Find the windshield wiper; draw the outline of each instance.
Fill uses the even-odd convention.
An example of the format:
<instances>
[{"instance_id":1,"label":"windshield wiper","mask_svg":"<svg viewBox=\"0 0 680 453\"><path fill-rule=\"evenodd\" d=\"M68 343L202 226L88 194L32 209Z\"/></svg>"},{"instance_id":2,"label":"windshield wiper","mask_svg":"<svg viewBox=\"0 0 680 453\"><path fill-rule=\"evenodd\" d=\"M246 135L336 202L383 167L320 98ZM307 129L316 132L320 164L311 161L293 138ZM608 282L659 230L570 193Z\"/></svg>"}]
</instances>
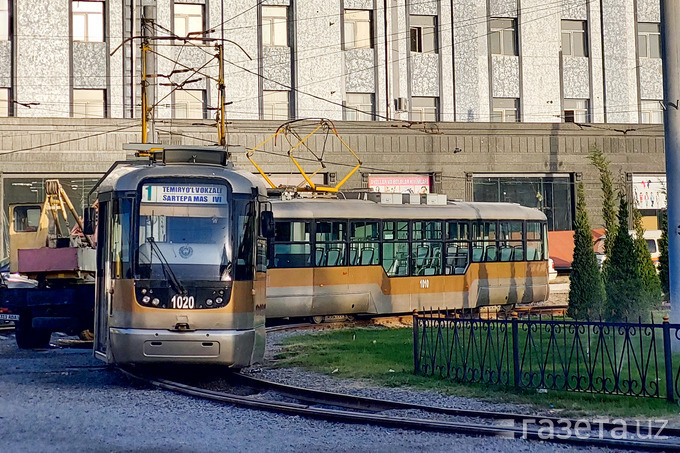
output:
<instances>
[{"instance_id":1,"label":"windshield wiper","mask_svg":"<svg viewBox=\"0 0 680 453\"><path fill-rule=\"evenodd\" d=\"M173 271L171 266L165 258L160 249L154 238L150 236L145 240L151 244L152 253L155 251L160 261L165 275L170 277L169 282L171 286L174 290L180 294L185 295L186 291L182 284Z\"/></svg>"}]
</instances>

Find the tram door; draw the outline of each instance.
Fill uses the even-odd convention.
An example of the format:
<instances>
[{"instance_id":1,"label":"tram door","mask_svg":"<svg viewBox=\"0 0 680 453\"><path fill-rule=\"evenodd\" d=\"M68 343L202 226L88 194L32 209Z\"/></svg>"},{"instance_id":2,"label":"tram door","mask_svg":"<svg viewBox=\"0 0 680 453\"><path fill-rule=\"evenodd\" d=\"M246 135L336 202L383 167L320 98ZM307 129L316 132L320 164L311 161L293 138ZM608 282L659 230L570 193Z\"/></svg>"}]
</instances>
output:
<instances>
[{"instance_id":1,"label":"tram door","mask_svg":"<svg viewBox=\"0 0 680 453\"><path fill-rule=\"evenodd\" d=\"M111 218L110 214L111 206L111 202L101 202L99 208L98 240L97 261L97 279L95 313L95 337L94 348L96 356L100 354L99 358L103 360L107 360L108 333L109 329L108 325L111 302L111 294L109 290L112 284L111 271Z\"/></svg>"}]
</instances>

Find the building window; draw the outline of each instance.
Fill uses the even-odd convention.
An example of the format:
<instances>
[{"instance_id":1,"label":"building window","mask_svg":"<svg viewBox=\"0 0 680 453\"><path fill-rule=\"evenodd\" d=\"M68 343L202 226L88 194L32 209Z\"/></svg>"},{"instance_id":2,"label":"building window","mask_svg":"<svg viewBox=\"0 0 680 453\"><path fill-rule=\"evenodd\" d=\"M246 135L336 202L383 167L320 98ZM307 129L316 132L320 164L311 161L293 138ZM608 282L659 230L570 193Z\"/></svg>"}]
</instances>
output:
<instances>
[{"instance_id":1,"label":"building window","mask_svg":"<svg viewBox=\"0 0 680 453\"><path fill-rule=\"evenodd\" d=\"M289 91L263 91L263 120L289 120Z\"/></svg>"},{"instance_id":2,"label":"building window","mask_svg":"<svg viewBox=\"0 0 680 453\"><path fill-rule=\"evenodd\" d=\"M286 6L262 6L262 38L264 46L288 46L287 8Z\"/></svg>"},{"instance_id":3,"label":"building window","mask_svg":"<svg viewBox=\"0 0 680 453\"><path fill-rule=\"evenodd\" d=\"M99 1L73 1L72 6L72 25L73 41L96 42L100 42L104 41L104 29L103 2Z\"/></svg>"},{"instance_id":4,"label":"building window","mask_svg":"<svg viewBox=\"0 0 680 453\"><path fill-rule=\"evenodd\" d=\"M175 3L173 12L174 14L174 34L180 37L186 37L190 34L195 37L202 34L204 29L203 14L203 5L197 4Z\"/></svg>"},{"instance_id":5,"label":"building window","mask_svg":"<svg viewBox=\"0 0 680 453\"><path fill-rule=\"evenodd\" d=\"M9 0L0 0L0 41L5 41L9 39Z\"/></svg>"},{"instance_id":6,"label":"building window","mask_svg":"<svg viewBox=\"0 0 680 453\"><path fill-rule=\"evenodd\" d=\"M658 100L641 100L641 123L648 124L663 124L664 120L663 116L663 112L662 101Z\"/></svg>"},{"instance_id":7,"label":"building window","mask_svg":"<svg viewBox=\"0 0 680 453\"><path fill-rule=\"evenodd\" d=\"M517 203L521 205L538 209L545 213L548 219L548 230L571 230L573 221L572 181L569 175L565 174L529 175L495 175L473 175L473 198L475 202L506 202Z\"/></svg>"},{"instance_id":8,"label":"building window","mask_svg":"<svg viewBox=\"0 0 680 453\"><path fill-rule=\"evenodd\" d=\"M205 94L205 90L176 90L174 93L174 118L181 119L200 119L204 118Z\"/></svg>"},{"instance_id":9,"label":"building window","mask_svg":"<svg viewBox=\"0 0 680 453\"><path fill-rule=\"evenodd\" d=\"M105 118L105 90L99 89L74 89L72 95L72 103L73 117L78 118Z\"/></svg>"},{"instance_id":10,"label":"building window","mask_svg":"<svg viewBox=\"0 0 680 453\"><path fill-rule=\"evenodd\" d=\"M436 36L436 16L410 16L410 40L411 52L424 53L437 53Z\"/></svg>"},{"instance_id":11,"label":"building window","mask_svg":"<svg viewBox=\"0 0 680 453\"><path fill-rule=\"evenodd\" d=\"M518 48L516 34L517 24L516 19L511 19L490 19L490 32L489 36L491 51L492 54L508 55L514 56L518 55Z\"/></svg>"},{"instance_id":12,"label":"building window","mask_svg":"<svg viewBox=\"0 0 680 453\"><path fill-rule=\"evenodd\" d=\"M411 120L415 121L429 122L438 121L438 98L434 97L412 97L411 102Z\"/></svg>"},{"instance_id":13,"label":"building window","mask_svg":"<svg viewBox=\"0 0 680 453\"><path fill-rule=\"evenodd\" d=\"M371 11L367 10L344 10L344 49L365 48L373 48L372 35L372 28Z\"/></svg>"},{"instance_id":14,"label":"building window","mask_svg":"<svg viewBox=\"0 0 680 453\"><path fill-rule=\"evenodd\" d=\"M492 109L491 122L519 122L519 99L515 98L493 98L492 103Z\"/></svg>"},{"instance_id":15,"label":"building window","mask_svg":"<svg viewBox=\"0 0 680 453\"><path fill-rule=\"evenodd\" d=\"M564 122L586 123L590 122L589 113L589 101L584 99L564 99Z\"/></svg>"},{"instance_id":16,"label":"building window","mask_svg":"<svg viewBox=\"0 0 680 453\"><path fill-rule=\"evenodd\" d=\"M9 88L0 88L0 117L9 117Z\"/></svg>"},{"instance_id":17,"label":"building window","mask_svg":"<svg viewBox=\"0 0 680 453\"><path fill-rule=\"evenodd\" d=\"M570 56L587 57L588 53L586 33L586 21L565 20L561 20L562 36L562 54Z\"/></svg>"},{"instance_id":18,"label":"building window","mask_svg":"<svg viewBox=\"0 0 680 453\"><path fill-rule=\"evenodd\" d=\"M370 121L374 119L374 95L371 93L347 93L346 97L345 108L343 108L344 116L343 120L358 121Z\"/></svg>"},{"instance_id":19,"label":"building window","mask_svg":"<svg viewBox=\"0 0 680 453\"><path fill-rule=\"evenodd\" d=\"M660 24L656 23L638 23L638 47L639 57L644 58L661 58L661 45Z\"/></svg>"}]
</instances>

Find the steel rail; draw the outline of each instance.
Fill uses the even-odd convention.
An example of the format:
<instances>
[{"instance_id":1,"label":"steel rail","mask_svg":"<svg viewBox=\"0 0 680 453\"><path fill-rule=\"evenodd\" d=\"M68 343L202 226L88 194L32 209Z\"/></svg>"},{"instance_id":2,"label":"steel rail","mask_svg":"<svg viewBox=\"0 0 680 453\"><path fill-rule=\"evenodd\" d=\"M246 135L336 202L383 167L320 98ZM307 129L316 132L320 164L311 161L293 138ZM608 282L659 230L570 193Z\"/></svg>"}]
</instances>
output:
<instances>
[{"instance_id":1,"label":"steel rail","mask_svg":"<svg viewBox=\"0 0 680 453\"><path fill-rule=\"evenodd\" d=\"M528 419L537 419L549 421L557 425L567 423L574 427L579 420L551 416L532 414L521 414L505 412L481 411L433 406L426 406L417 404L391 400L385 400L367 397L304 388L265 380L242 374L235 374L229 379L245 385L262 390L274 391L296 399L318 404L332 405L359 410L369 410L377 412L387 410L417 410L425 412L454 416L491 419L512 420L522 422ZM642 435L653 434L680 438L680 428L675 428L664 426L637 426L627 425L624 429L630 433L638 433ZM602 429L610 431L621 428L621 425L608 422L601 422Z\"/></svg>"},{"instance_id":2,"label":"steel rail","mask_svg":"<svg viewBox=\"0 0 680 453\"><path fill-rule=\"evenodd\" d=\"M313 407L307 404L267 401L257 398L204 389L189 385L164 379L138 375L126 369L121 369L126 375L157 387L183 394L253 409L315 418L344 423L365 424L413 430L451 433L478 436L491 436L530 440L546 441L574 445L635 449L658 451L677 451L680 447L680 442L672 442L665 440L621 439L607 437L565 436L561 433L547 437L539 428L500 426L479 423L457 422L388 416L372 413L364 413L320 407Z\"/></svg>"}]
</instances>

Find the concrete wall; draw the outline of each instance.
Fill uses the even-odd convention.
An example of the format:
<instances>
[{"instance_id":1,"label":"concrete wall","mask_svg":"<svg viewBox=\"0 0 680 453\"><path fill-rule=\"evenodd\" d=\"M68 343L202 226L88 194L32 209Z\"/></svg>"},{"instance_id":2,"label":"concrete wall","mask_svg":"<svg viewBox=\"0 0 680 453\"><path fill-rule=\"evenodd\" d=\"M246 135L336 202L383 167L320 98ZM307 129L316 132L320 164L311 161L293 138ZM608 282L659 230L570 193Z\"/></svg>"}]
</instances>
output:
<instances>
[{"instance_id":1,"label":"concrete wall","mask_svg":"<svg viewBox=\"0 0 680 453\"><path fill-rule=\"evenodd\" d=\"M597 171L588 163L587 155L594 146L600 148L610 160L612 174L641 173L663 173L665 169L663 131L662 126L646 126L621 133L630 126L616 124L606 128L581 128L572 124L522 124L440 123L436 134L416 127L400 127L382 122L364 123L336 122L338 133L361 158L364 173L399 172L428 173L441 172L443 191L451 198L472 199L466 187L467 175L471 173L565 173L581 175L585 185L590 219L594 227L601 226L601 196ZM139 142L140 132L138 121L130 120L58 119L42 120L11 118L0 120L0 178L32 174L50 175L103 173L115 161L125 159L124 143ZM229 126L228 143L252 148L273 134L281 123L258 121L234 121ZM345 176L355 161L335 137L329 137L324 146L325 136L319 133L310 139L309 145L320 154L325 148L325 158L329 163L326 171L336 173L339 181ZM193 125L191 120L178 120L164 128L168 131L167 139L177 143L202 145L216 140L214 128ZM267 143L263 150L274 154L256 152L253 159L269 173L289 173L295 169L287 158L285 140ZM234 155L237 167L255 171L244 155ZM361 187L361 174L351 177L345 188ZM453 154L457 147L461 152Z\"/></svg>"}]
</instances>

